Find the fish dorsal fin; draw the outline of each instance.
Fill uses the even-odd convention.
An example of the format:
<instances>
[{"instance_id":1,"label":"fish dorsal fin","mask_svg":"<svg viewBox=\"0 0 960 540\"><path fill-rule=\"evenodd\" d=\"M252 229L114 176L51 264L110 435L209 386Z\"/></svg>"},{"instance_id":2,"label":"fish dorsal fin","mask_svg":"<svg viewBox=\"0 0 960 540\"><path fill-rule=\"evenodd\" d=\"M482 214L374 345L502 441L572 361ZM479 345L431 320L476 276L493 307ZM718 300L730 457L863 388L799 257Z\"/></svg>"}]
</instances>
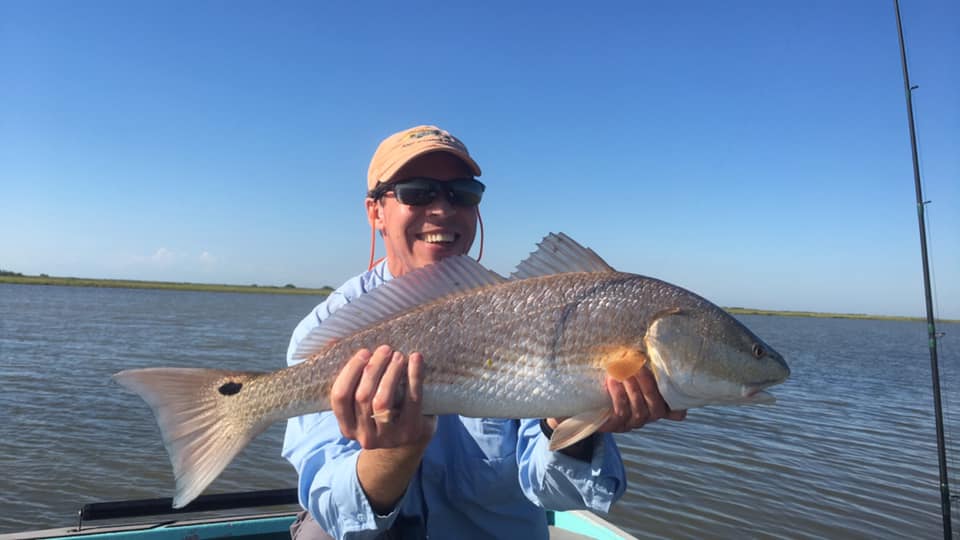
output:
<instances>
[{"instance_id":1,"label":"fish dorsal fin","mask_svg":"<svg viewBox=\"0 0 960 540\"><path fill-rule=\"evenodd\" d=\"M311 331L300 341L294 353L294 358L306 358L324 349L329 343L391 318L416 307L450 295L504 282L505 278L486 268L467 255L446 258L436 263L414 270L383 284L340 308Z\"/></svg>"},{"instance_id":2,"label":"fish dorsal fin","mask_svg":"<svg viewBox=\"0 0 960 540\"><path fill-rule=\"evenodd\" d=\"M563 233L549 233L538 245L538 249L532 253L518 265L516 270L511 274L511 279L523 279L560 273L575 272L615 272L615 270L593 251L581 245Z\"/></svg>"}]
</instances>

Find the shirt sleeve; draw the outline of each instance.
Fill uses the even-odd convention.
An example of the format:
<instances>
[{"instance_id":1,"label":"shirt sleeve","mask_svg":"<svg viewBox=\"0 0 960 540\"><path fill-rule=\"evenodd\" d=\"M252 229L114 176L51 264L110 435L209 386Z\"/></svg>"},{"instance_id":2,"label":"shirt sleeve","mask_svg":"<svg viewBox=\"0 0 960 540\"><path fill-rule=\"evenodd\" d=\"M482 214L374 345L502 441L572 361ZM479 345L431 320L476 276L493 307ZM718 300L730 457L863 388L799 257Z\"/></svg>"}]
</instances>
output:
<instances>
[{"instance_id":1,"label":"shirt sleeve","mask_svg":"<svg viewBox=\"0 0 960 540\"><path fill-rule=\"evenodd\" d=\"M360 450L359 444L342 436L335 415L330 412L308 414L288 419L282 454L297 469L299 500L321 527L335 538L363 539L372 538L390 528L398 513L396 509L388 515L377 515L371 507L357 477L356 466ZM312 329L320 325L323 320L363 291L359 280L352 280L333 293L302 320L293 332L287 354L287 364L292 365L298 362L292 358L297 345Z\"/></svg>"},{"instance_id":2,"label":"shirt sleeve","mask_svg":"<svg viewBox=\"0 0 960 540\"><path fill-rule=\"evenodd\" d=\"M299 477L298 490L301 503L311 514L320 526L335 538L363 539L372 538L390 528L398 513L397 509L386 515L378 515L372 509L359 483L356 472L356 467L360 449L356 442L342 437L336 418L331 412L306 415L289 420L284 447L284 455L297 468Z\"/></svg>"},{"instance_id":3,"label":"shirt sleeve","mask_svg":"<svg viewBox=\"0 0 960 540\"><path fill-rule=\"evenodd\" d=\"M558 510L589 509L597 512L608 513L611 507L624 493L627 485L625 471L620 454L612 435L607 433L594 436L594 445L591 461L582 461L558 452L549 451L549 440L542 434L538 419L526 419L521 421L517 454L520 484L525 496L535 504L547 509Z\"/></svg>"}]
</instances>

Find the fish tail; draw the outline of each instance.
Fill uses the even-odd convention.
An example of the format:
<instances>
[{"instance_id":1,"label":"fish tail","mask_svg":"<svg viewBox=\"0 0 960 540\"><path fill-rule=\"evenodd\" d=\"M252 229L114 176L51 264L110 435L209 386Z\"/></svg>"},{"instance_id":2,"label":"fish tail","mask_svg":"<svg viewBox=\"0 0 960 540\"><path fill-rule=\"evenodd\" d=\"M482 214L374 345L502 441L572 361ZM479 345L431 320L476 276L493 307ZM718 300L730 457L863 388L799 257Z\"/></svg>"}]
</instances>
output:
<instances>
[{"instance_id":1,"label":"fish tail","mask_svg":"<svg viewBox=\"0 0 960 540\"><path fill-rule=\"evenodd\" d=\"M269 421L253 407L246 406L250 381L264 374L191 368L148 368L123 371L114 375L113 379L127 389L139 395L152 409L171 463L176 481L176 492L173 502L173 508L181 508L199 495L226 467L243 448L269 425Z\"/></svg>"}]
</instances>

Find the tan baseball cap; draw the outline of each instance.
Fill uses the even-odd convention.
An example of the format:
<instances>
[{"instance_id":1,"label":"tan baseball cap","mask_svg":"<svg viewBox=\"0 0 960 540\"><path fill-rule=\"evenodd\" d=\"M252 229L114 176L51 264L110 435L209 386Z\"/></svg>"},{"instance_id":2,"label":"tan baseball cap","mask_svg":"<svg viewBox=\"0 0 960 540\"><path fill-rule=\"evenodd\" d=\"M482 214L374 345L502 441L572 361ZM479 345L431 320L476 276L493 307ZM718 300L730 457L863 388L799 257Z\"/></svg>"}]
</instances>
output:
<instances>
[{"instance_id":1,"label":"tan baseball cap","mask_svg":"<svg viewBox=\"0 0 960 540\"><path fill-rule=\"evenodd\" d=\"M422 125L393 134L382 141L375 152L368 169L368 191L373 190L379 182L385 183L394 180L393 176L407 163L414 158L431 152L440 151L451 153L461 159L470 167L475 176L481 176L480 168L470 155L464 143L448 132L436 126Z\"/></svg>"}]
</instances>

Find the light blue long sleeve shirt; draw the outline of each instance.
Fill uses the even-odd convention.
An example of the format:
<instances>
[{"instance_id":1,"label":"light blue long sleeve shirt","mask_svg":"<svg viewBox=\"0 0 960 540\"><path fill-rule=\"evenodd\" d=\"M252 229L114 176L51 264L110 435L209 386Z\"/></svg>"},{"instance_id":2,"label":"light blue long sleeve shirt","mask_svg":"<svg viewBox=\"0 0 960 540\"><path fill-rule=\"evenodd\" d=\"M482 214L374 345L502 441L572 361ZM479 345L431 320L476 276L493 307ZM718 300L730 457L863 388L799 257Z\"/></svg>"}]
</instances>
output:
<instances>
[{"instance_id":1,"label":"light blue long sleeve shirt","mask_svg":"<svg viewBox=\"0 0 960 540\"><path fill-rule=\"evenodd\" d=\"M428 535L438 538L514 538L532 540L549 538L544 510L587 509L605 513L626 489L625 470L617 447L610 433L594 437L592 461L581 461L548 449L548 440L541 432L538 419L506 420L445 415L438 417L436 432L413 479L395 509L385 516L374 513L358 481L356 467L360 446L356 441L344 438L332 412L321 412L289 419L282 454L299 472L299 500L321 527L336 538L368 539L387 530L399 516L425 520ZM385 261L346 282L302 320L293 332L287 356L288 365L296 364L292 357L298 343L314 328L342 306L391 279Z\"/></svg>"}]
</instances>

